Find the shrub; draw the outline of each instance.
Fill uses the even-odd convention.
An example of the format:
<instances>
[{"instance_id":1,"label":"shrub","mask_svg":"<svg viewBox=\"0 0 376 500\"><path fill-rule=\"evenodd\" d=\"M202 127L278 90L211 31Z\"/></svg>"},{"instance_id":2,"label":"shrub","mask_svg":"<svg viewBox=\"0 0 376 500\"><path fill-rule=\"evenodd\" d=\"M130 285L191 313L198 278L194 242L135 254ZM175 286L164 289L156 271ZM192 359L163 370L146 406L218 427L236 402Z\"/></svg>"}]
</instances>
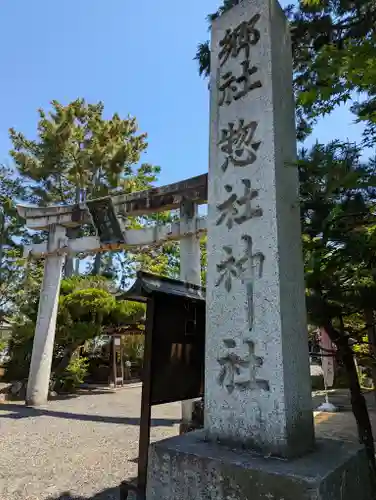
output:
<instances>
[{"instance_id":1,"label":"shrub","mask_svg":"<svg viewBox=\"0 0 376 500\"><path fill-rule=\"evenodd\" d=\"M29 372L29 369L33 344L33 340L35 325L32 321L26 321L26 322L14 325L11 338L9 339L8 350L8 359L4 364L5 373L4 376L4 380L8 381L23 380L27 380Z\"/></svg>"},{"instance_id":2,"label":"shrub","mask_svg":"<svg viewBox=\"0 0 376 500\"><path fill-rule=\"evenodd\" d=\"M8 346L8 340L7 340L0 338L0 353L1 353L6 350L6 349Z\"/></svg>"},{"instance_id":3,"label":"shrub","mask_svg":"<svg viewBox=\"0 0 376 500\"><path fill-rule=\"evenodd\" d=\"M124 358L129 361L138 365L142 365L143 361L144 347L144 335L140 334L134 335L128 335L123 337L122 342L124 351Z\"/></svg>"},{"instance_id":4,"label":"shrub","mask_svg":"<svg viewBox=\"0 0 376 500\"><path fill-rule=\"evenodd\" d=\"M84 381L86 376L88 372L88 362L87 358L77 356L72 358L66 369L63 372L56 381L58 385L61 392L75 392Z\"/></svg>"}]
</instances>

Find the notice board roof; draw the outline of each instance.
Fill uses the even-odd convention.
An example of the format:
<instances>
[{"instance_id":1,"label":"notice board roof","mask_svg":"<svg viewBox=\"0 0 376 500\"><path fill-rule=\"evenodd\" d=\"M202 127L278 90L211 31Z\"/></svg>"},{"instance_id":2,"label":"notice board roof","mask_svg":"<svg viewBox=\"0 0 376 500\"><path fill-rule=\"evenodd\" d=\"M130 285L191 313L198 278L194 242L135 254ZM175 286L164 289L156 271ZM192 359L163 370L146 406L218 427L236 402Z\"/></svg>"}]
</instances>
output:
<instances>
[{"instance_id":1,"label":"notice board roof","mask_svg":"<svg viewBox=\"0 0 376 500\"><path fill-rule=\"evenodd\" d=\"M205 301L205 288L197 285L179 280L163 277L142 271L139 271L135 282L129 290L117 296L117 300L130 300L144 302L155 293L178 296L203 301Z\"/></svg>"}]
</instances>

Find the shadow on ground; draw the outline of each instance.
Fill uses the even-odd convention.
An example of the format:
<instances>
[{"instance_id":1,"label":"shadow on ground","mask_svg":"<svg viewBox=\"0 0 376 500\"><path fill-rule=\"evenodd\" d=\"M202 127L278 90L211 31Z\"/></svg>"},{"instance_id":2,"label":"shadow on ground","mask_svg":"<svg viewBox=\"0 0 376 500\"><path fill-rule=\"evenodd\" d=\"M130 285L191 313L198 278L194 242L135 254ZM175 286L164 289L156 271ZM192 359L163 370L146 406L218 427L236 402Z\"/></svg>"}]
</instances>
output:
<instances>
[{"instance_id":1,"label":"shadow on ground","mask_svg":"<svg viewBox=\"0 0 376 500\"><path fill-rule=\"evenodd\" d=\"M58 400L66 400L73 399L77 398L81 396L94 395L103 395L108 394L115 393L115 391L110 389L102 389L94 388L92 389L81 389L74 393L60 393L49 397L49 400L53 401Z\"/></svg>"},{"instance_id":2,"label":"shadow on ground","mask_svg":"<svg viewBox=\"0 0 376 500\"><path fill-rule=\"evenodd\" d=\"M94 395L102 395L114 393L116 391L106 390L100 390L94 389L96 390L81 390L75 393L66 393L68 394L63 393L57 394L53 396L49 396L49 401L60 401L69 400L77 398L81 396ZM8 401L16 401L20 402L25 400L25 394L21 395L16 395L8 394Z\"/></svg>"},{"instance_id":3,"label":"shadow on ground","mask_svg":"<svg viewBox=\"0 0 376 500\"><path fill-rule=\"evenodd\" d=\"M115 394L118 390L109 385L101 384L95 384L83 383L80 387L76 392L72 393L60 393L49 397L49 400L53 401L58 400L62 400L73 399L77 398L81 396L94 395L102 395ZM129 386L132 386L136 384L140 384L140 381L137 379L133 379L126 381L124 381L124 385L119 388L121 389L125 389Z\"/></svg>"},{"instance_id":4,"label":"shadow on ground","mask_svg":"<svg viewBox=\"0 0 376 500\"><path fill-rule=\"evenodd\" d=\"M102 491L95 495L91 497L85 497L72 495L71 493L65 492L58 496L50 497L46 498L46 500L120 500L120 491L118 486L114 488L110 488Z\"/></svg>"},{"instance_id":5,"label":"shadow on ground","mask_svg":"<svg viewBox=\"0 0 376 500\"><path fill-rule=\"evenodd\" d=\"M108 423L132 425L139 426L140 422L140 418L130 417L106 416L86 414L79 414L59 411L55 411L47 409L39 409L20 405L18 404L6 403L0 405L0 418L20 419L25 418L46 416L65 419ZM179 423L180 419L173 419L151 418L151 426L172 426Z\"/></svg>"},{"instance_id":6,"label":"shadow on ground","mask_svg":"<svg viewBox=\"0 0 376 500\"><path fill-rule=\"evenodd\" d=\"M128 491L128 500L136 500L136 492L128 489L125 485L131 483L135 484L136 479L137 478L133 477L125 482L121 483L118 487L114 487L106 489L102 491L91 497L85 497L74 495L69 492L65 492L57 496L49 497L44 500L123 500L126 496Z\"/></svg>"}]
</instances>

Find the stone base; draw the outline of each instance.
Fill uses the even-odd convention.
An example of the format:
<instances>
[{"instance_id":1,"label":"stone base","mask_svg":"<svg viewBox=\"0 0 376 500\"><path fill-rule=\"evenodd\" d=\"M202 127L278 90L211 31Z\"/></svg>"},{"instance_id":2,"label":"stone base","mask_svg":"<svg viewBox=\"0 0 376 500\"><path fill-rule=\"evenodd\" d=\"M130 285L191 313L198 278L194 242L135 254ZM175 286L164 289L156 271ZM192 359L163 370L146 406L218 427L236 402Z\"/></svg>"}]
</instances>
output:
<instances>
[{"instance_id":1,"label":"stone base","mask_svg":"<svg viewBox=\"0 0 376 500\"><path fill-rule=\"evenodd\" d=\"M204 431L196 431L155 443L150 446L146 500L318 500L371 500L368 476L367 462L364 450L360 446L333 440L318 440L316 450L300 458L287 460L258 456L248 451L229 449L217 443L206 442Z\"/></svg>"}]
</instances>

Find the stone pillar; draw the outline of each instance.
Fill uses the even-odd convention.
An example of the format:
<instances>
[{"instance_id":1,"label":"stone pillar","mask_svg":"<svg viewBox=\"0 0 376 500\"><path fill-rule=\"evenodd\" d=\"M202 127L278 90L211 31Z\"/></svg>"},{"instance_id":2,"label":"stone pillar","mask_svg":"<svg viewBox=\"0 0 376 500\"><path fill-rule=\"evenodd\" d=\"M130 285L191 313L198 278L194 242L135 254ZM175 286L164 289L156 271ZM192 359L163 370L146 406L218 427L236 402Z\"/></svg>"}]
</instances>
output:
<instances>
[{"instance_id":1,"label":"stone pillar","mask_svg":"<svg viewBox=\"0 0 376 500\"><path fill-rule=\"evenodd\" d=\"M55 254L45 257L44 276L40 295L40 299L29 375L27 389L26 404L32 406L38 406L46 403L48 397L55 333L62 268L64 262L65 256ZM50 226L49 233L47 251L53 252L60 248L65 236L65 229L61 226Z\"/></svg>"},{"instance_id":2,"label":"stone pillar","mask_svg":"<svg viewBox=\"0 0 376 500\"><path fill-rule=\"evenodd\" d=\"M200 248L200 238L195 234L180 238L180 279L197 285L201 285L201 271ZM191 221L197 216L197 205L188 200L184 200L181 204L180 209L180 229L182 233L187 230ZM180 432L184 432L192 427L192 417L194 400L182 401L181 407L182 411L182 421L180 427Z\"/></svg>"},{"instance_id":3,"label":"stone pillar","mask_svg":"<svg viewBox=\"0 0 376 500\"><path fill-rule=\"evenodd\" d=\"M288 27L280 6L274 1L250 0L242 2L215 22L212 31L211 63L210 156L208 183L208 240L206 362L205 409L205 427L210 438L251 446L273 454L295 456L312 449L314 440L306 312L298 195L298 170L292 165L296 159L296 139L292 85L292 62Z\"/></svg>"},{"instance_id":4,"label":"stone pillar","mask_svg":"<svg viewBox=\"0 0 376 500\"><path fill-rule=\"evenodd\" d=\"M210 152L208 182L208 260L206 298L205 428L151 445L146 500L172 500L192 498L199 500L353 500L370 500L368 474L364 448L335 441L314 441L314 437L299 209L297 168L292 165L296 154L291 49L288 24L281 8L275 0L243 0L213 22L211 43Z\"/></svg>"}]
</instances>

